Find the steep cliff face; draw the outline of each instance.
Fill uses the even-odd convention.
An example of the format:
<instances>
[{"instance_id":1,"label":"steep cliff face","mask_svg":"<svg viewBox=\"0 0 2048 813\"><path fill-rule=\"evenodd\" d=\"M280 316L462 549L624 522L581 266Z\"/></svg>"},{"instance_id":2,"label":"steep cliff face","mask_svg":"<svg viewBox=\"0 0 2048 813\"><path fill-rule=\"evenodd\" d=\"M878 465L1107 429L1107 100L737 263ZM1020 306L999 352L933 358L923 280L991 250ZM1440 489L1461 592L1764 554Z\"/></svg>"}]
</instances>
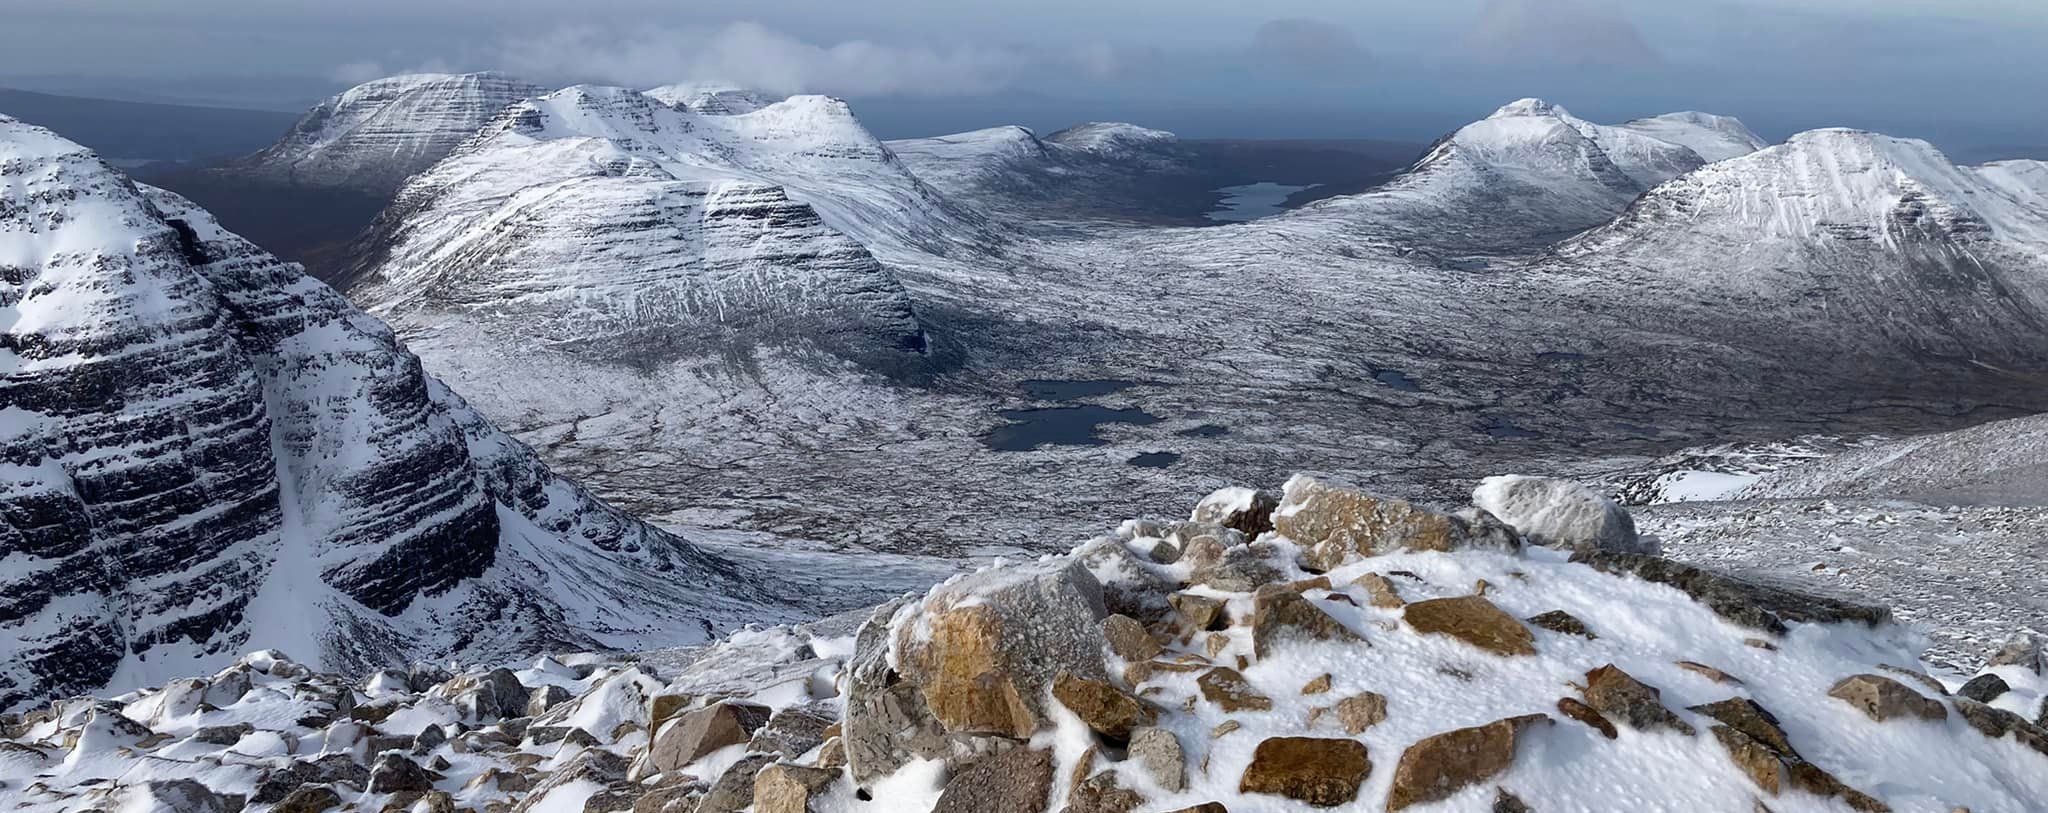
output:
<instances>
[{"instance_id":1,"label":"steep cliff face","mask_svg":"<svg viewBox=\"0 0 2048 813\"><path fill-rule=\"evenodd\" d=\"M313 107L278 143L231 165L231 169L270 181L320 187L346 187L387 195L396 191L406 178L443 158L513 101L546 92L546 88L496 73L416 74L388 77L356 86Z\"/></svg>"},{"instance_id":2,"label":"steep cliff face","mask_svg":"<svg viewBox=\"0 0 2048 813\"><path fill-rule=\"evenodd\" d=\"M701 638L747 605L731 595L749 590L729 565L611 509L560 478L432 379L383 324L359 312L337 293L222 229L202 211L173 194L133 184L88 151L38 128L0 117L0 442L0 559L8 562L0 611L0 707L46 693L133 684L226 659L249 646L295 646L339 667L436 656L503 657L551 640L596 642L620 634ZM644 588L675 603L635 615L578 600Z\"/></svg>"}]
</instances>

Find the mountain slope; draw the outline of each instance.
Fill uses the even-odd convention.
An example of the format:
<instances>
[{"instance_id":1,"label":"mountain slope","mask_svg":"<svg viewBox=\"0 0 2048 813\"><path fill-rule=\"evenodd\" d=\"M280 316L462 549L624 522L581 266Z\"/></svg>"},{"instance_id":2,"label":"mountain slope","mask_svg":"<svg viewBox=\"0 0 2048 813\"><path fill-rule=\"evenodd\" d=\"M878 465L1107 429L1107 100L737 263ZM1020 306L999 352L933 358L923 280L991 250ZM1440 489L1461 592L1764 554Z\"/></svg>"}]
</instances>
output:
<instances>
[{"instance_id":1,"label":"mountain slope","mask_svg":"<svg viewBox=\"0 0 2048 813\"><path fill-rule=\"evenodd\" d=\"M381 194L394 192L405 178L437 162L510 103L545 92L545 88L496 73L420 74L395 76L358 85L308 110L281 140L267 148L230 164L229 171L278 182L316 186L348 187Z\"/></svg>"},{"instance_id":2,"label":"mountain slope","mask_svg":"<svg viewBox=\"0 0 2048 813\"><path fill-rule=\"evenodd\" d=\"M754 587L731 565L612 509L558 476L430 377L382 324L358 311L335 292L223 230L204 213L172 194L134 185L82 147L9 118L0 121L0 267L7 269L0 296L0 478L0 558L9 562L0 610L0 644L10 656L0 675L0 707L48 693L147 683L197 667L218 666L250 646L287 645L347 669L425 657L503 658L562 641L611 646L654 639L693 640L759 610Z\"/></svg>"},{"instance_id":3,"label":"mountain slope","mask_svg":"<svg viewBox=\"0 0 2048 813\"><path fill-rule=\"evenodd\" d=\"M1541 267L1580 280L1562 287L1569 294L1610 299L1617 308L1633 292L1656 291L1662 295L1655 314L1659 330L1689 333L1739 346L1771 346L1773 354L1826 353L1842 369L1901 376L1901 354L1917 362L1978 371L1982 377L2012 376L2015 387L2048 362L2048 350L2037 340L2048 333L2048 211L2039 208L2017 172L1958 168L1927 143L1850 130L1822 130L1799 134L1782 145L1709 166L1649 193L1613 222L1557 247L1558 262ZM1778 324L1769 335L1753 329L1760 320ZM1742 308L1746 318L1730 319L1729 307Z\"/></svg>"},{"instance_id":4,"label":"mountain slope","mask_svg":"<svg viewBox=\"0 0 2048 813\"><path fill-rule=\"evenodd\" d=\"M1453 256L1465 253L1492 254L1525 252L1608 221L1651 188L1705 165L1709 160L1686 144L1716 144L1716 156L1736 149L1722 145L1732 131L1740 142L1758 141L1732 119L1685 113L1658 119L1656 127L1599 125L1573 116L1562 107L1539 99L1522 99L1442 139L1406 173L1375 191L1318 202L1287 216L1306 220L1298 227L1341 227L1350 236Z\"/></svg>"}]
</instances>

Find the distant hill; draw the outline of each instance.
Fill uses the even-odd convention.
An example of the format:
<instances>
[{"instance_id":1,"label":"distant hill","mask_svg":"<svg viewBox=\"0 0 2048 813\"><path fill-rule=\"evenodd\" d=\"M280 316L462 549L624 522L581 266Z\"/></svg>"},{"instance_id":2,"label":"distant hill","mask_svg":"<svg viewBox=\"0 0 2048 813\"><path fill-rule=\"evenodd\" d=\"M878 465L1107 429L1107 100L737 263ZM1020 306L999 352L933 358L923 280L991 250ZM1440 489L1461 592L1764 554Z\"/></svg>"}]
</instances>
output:
<instances>
[{"instance_id":1,"label":"distant hill","mask_svg":"<svg viewBox=\"0 0 2048 813\"><path fill-rule=\"evenodd\" d=\"M56 95L0 88L0 112L62 133L113 161L195 161L249 153L268 146L291 127L297 117L294 113L120 101Z\"/></svg>"}]
</instances>

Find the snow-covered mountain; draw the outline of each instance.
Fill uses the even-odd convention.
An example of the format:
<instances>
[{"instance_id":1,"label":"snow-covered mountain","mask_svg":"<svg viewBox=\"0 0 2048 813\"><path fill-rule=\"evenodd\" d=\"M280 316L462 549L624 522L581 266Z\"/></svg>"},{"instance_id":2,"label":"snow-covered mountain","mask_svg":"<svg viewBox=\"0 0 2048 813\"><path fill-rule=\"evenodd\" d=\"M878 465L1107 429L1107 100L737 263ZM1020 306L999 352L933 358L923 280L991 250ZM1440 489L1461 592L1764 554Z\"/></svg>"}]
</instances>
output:
<instances>
[{"instance_id":1,"label":"snow-covered mountain","mask_svg":"<svg viewBox=\"0 0 2048 813\"><path fill-rule=\"evenodd\" d=\"M1158 205L1163 187L1172 187L1198 172L1198 157L1171 133L1129 124L1097 122L1079 125L1042 137L1025 127L1007 126L937 137L890 141L888 145L917 175L942 191L949 199L969 202L982 209L1000 214L1023 230L1052 221L1116 220L1141 221ZM1199 187L1192 190L1168 189L1179 193L1208 191Z\"/></svg>"},{"instance_id":2,"label":"snow-covered mountain","mask_svg":"<svg viewBox=\"0 0 2048 813\"><path fill-rule=\"evenodd\" d=\"M389 330L326 287L219 227L207 214L171 193L135 185L87 150L39 128L0 116L0 404L0 652L0 708L53 693L145 684L225 663L250 646L287 646L322 664L351 669L428 657L492 660L568 643L609 648L655 640L701 641L719 627L774 611L747 573L685 541L628 517L567 482L428 374Z\"/></svg>"},{"instance_id":3,"label":"snow-covered mountain","mask_svg":"<svg viewBox=\"0 0 2048 813\"><path fill-rule=\"evenodd\" d=\"M1787 143L1702 168L1650 192L1614 221L1557 247L1557 262L1542 267L1580 280L1558 286L1567 295L1593 295L1649 313L1662 331L1687 333L1775 354L1826 353L1839 369L1908 378L1900 360L1948 367L1956 376L2007 377L2017 389L2048 361L2040 336L2048 335L2048 214L2026 165L1959 168L1928 143L1838 128L1801 133ZM1643 292L1658 291L1658 307L1642 308ZM1764 320L1778 325L1767 335L1753 329Z\"/></svg>"},{"instance_id":4,"label":"snow-covered mountain","mask_svg":"<svg viewBox=\"0 0 2048 813\"><path fill-rule=\"evenodd\" d=\"M1410 171L1378 189L1363 194L1328 199L1288 215L1322 225L1340 225L1355 235L1443 254L1525 252L1610 220L1646 191L1716 160L1747 151L1763 143L1733 118L1685 112L1611 127L1575 117L1561 106L1538 99L1522 99L1441 139Z\"/></svg>"},{"instance_id":5,"label":"snow-covered mountain","mask_svg":"<svg viewBox=\"0 0 2048 813\"><path fill-rule=\"evenodd\" d=\"M395 76L364 83L326 100L309 110L279 142L264 150L230 164L230 171L275 182L321 187L347 187L387 195L398 189L405 179L439 161L513 101L546 92L546 88L497 73L415 74Z\"/></svg>"}]
</instances>

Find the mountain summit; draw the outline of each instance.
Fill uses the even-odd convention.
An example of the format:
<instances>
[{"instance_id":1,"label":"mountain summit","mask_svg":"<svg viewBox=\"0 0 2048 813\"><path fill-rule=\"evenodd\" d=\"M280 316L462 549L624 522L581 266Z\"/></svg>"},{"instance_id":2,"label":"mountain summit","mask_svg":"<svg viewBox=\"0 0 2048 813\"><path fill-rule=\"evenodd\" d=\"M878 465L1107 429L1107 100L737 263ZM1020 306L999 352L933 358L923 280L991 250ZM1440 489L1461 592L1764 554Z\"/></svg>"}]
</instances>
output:
<instances>
[{"instance_id":1,"label":"mountain summit","mask_svg":"<svg viewBox=\"0 0 2048 813\"><path fill-rule=\"evenodd\" d=\"M273 181L313 186L349 187L388 196L408 177L440 160L513 101L547 92L546 88L494 72L458 74L411 74L384 78L361 84L316 105L275 145L234 163L233 168Z\"/></svg>"}]
</instances>

